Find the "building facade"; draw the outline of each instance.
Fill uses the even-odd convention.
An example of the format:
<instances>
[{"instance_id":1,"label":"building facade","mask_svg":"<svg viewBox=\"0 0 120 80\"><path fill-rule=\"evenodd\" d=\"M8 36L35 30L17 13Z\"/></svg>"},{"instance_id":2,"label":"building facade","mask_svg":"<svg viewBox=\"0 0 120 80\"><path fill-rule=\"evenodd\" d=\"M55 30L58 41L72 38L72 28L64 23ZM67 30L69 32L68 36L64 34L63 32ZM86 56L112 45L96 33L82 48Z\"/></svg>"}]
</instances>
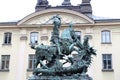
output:
<instances>
[{"instance_id":1,"label":"building facade","mask_svg":"<svg viewBox=\"0 0 120 80\"><path fill-rule=\"evenodd\" d=\"M119 63L120 59L119 57L120 49L119 41L120 43L120 20L118 19L110 19L100 18L93 15L92 14L92 8L90 2L90 0L82 0L81 4L77 6L73 6L70 2L70 0L64 0L62 4L62 5L54 7L51 6L47 0L38 0L38 1L35 8L35 12L25 17L17 22L1 22L0 25L0 80L26 80L32 75L34 59L35 50L33 50L29 47L33 44L38 45L42 43L43 43L47 45L51 44L49 43L53 26L52 21L47 21L54 15L59 14L62 20L62 24L60 29L60 33L66 28L67 28L70 22L74 23L74 29L76 33L82 42L85 36L88 36L90 40L89 42L91 46L93 46L96 50L97 56L93 56L93 60L92 64L89 68L88 70L88 74L94 79L92 80L119 80L120 72L120 67Z\"/></svg>"}]
</instances>

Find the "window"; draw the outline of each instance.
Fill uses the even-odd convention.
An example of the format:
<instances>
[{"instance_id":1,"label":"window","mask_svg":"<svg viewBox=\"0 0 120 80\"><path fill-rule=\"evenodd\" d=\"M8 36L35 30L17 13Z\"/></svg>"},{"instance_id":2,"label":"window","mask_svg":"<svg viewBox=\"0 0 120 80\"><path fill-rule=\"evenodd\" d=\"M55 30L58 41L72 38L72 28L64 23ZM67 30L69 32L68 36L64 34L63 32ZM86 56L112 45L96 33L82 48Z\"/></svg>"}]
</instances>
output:
<instances>
[{"instance_id":1,"label":"window","mask_svg":"<svg viewBox=\"0 0 120 80\"><path fill-rule=\"evenodd\" d=\"M102 60L103 63L103 70L112 70L112 54L103 54L102 57L103 62Z\"/></svg>"},{"instance_id":2,"label":"window","mask_svg":"<svg viewBox=\"0 0 120 80\"><path fill-rule=\"evenodd\" d=\"M1 58L2 56L1 61L1 70L9 70L10 57L10 55L2 55Z\"/></svg>"},{"instance_id":3,"label":"window","mask_svg":"<svg viewBox=\"0 0 120 80\"><path fill-rule=\"evenodd\" d=\"M11 44L11 41L12 33L8 32L6 33L4 33L4 44Z\"/></svg>"},{"instance_id":4,"label":"window","mask_svg":"<svg viewBox=\"0 0 120 80\"><path fill-rule=\"evenodd\" d=\"M104 32L103 30L101 34L102 42L103 43L111 43L111 39L110 32L109 30L104 30Z\"/></svg>"},{"instance_id":5,"label":"window","mask_svg":"<svg viewBox=\"0 0 120 80\"><path fill-rule=\"evenodd\" d=\"M75 31L75 35L76 34L78 39L81 40L81 32L79 31Z\"/></svg>"},{"instance_id":6,"label":"window","mask_svg":"<svg viewBox=\"0 0 120 80\"><path fill-rule=\"evenodd\" d=\"M38 43L38 32L31 32L30 36L30 40L31 44L35 44Z\"/></svg>"},{"instance_id":7,"label":"window","mask_svg":"<svg viewBox=\"0 0 120 80\"><path fill-rule=\"evenodd\" d=\"M33 70L34 66L35 59L35 55L29 55L28 62L28 70Z\"/></svg>"}]
</instances>

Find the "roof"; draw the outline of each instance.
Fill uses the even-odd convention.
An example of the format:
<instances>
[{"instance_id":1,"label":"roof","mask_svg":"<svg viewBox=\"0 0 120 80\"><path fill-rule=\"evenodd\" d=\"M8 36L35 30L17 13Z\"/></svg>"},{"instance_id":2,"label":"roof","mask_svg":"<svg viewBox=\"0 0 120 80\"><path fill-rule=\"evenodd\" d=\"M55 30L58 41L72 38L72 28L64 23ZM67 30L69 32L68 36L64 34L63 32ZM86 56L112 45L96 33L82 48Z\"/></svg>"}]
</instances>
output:
<instances>
[{"instance_id":1,"label":"roof","mask_svg":"<svg viewBox=\"0 0 120 80\"><path fill-rule=\"evenodd\" d=\"M101 17L90 14L83 14L85 15L91 19L94 20L95 23L107 23L116 22L120 22L120 19L110 18L105 17ZM0 22L0 26L10 26L17 25L19 21L22 21L20 20L16 20L16 21L2 22ZM38 12L33 12L36 13Z\"/></svg>"},{"instance_id":2,"label":"roof","mask_svg":"<svg viewBox=\"0 0 120 80\"><path fill-rule=\"evenodd\" d=\"M16 21L12 22L0 22L0 26L6 26L9 25L7 26L17 25L17 22L19 21L14 22Z\"/></svg>"}]
</instances>

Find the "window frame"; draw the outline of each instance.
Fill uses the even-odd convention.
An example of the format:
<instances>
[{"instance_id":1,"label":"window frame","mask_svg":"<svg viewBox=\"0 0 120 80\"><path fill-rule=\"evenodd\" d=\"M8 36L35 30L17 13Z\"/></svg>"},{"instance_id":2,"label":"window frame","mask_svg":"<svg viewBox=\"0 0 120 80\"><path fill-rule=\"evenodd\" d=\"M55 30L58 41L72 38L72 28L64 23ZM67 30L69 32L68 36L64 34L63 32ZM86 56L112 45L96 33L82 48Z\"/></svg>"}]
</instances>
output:
<instances>
[{"instance_id":1,"label":"window frame","mask_svg":"<svg viewBox=\"0 0 120 80\"><path fill-rule=\"evenodd\" d=\"M31 71L34 69L35 58L35 55L33 54L29 54L28 57L28 69L26 70ZM30 65L30 61L32 61L32 68ZM30 58L32 55L32 59Z\"/></svg>"},{"instance_id":2,"label":"window frame","mask_svg":"<svg viewBox=\"0 0 120 80\"><path fill-rule=\"evenodd\" d=\"M111 31L109 30L102 30L101 33L101 43L104 44L111 44Z\"/></svg>"},{"instance_id":3,"label":"window frame","mask_svg":"<svg viewBox=\"0 0 120 80\"><path fill-rule=\"evenodd\" d=\"M30 44L38 44L38 37L39 33L38 32L31 32L30 35ZM37 35L36 37L35 34L33 33L36 33ZM35 39L35 37L37 39L36 41ZM33 42L32 39L34 39L34 40ZM34 34L34 37L33 35Z\"/></svg>"},{"instance_id":4,"label":"window frame","mask_svg":"<svg viewBox=\"0 0 120 80\"><path fill-rule=\"evenodd\" d=\"M113 67L112 54L102 54L102 71L114 71L113 68ZM104 59L106 61L106 68L104 68L105 64L104 63ZM110 62L111 65L109 65L109 60ZM108 57L109 55L110 59ZM112 66L111 67L111 68L108 67ZM104 58L104 57L105 57L106 58Z\"/></svg>"},{"instance_id":5,"label":"window frame","mask_svg":"<svg viewBox=\"0 0 120 80\"><path fill-rule=\"evenodd\" d=\"M4 40L3 44L6 45L11 45L12 39L12 32L5 32L4 35ZM6 41L6 39L7 39L7 40Z\"/></svg>"},{"instance_id":6,"label":"window frame","mask_svg":"<svg viewBox=\"0 0 120 80\"><path fill-rule=\"evenodd\" d=\"M10 65L10 55L1 55L1 69L0 70L3 71L9 71ZM8 62L8 69L7 66L7 60ZM4 66L2 65L4 64ZM4 56L4 59L3 58ZM4 63L3 62L4 60Z\"/></svg>"}]
</instances>

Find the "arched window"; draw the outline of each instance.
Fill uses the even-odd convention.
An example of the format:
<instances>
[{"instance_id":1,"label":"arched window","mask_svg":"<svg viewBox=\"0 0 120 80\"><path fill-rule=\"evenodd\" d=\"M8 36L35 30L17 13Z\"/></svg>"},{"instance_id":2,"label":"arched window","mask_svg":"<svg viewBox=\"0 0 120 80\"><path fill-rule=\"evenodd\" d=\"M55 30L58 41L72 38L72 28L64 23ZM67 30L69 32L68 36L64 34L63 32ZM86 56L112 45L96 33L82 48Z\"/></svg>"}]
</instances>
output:
<instances>
[{"instance_id":1,"label":"arched window","mask_svg":"<svg viewBox=\"0 0 120 80\"><path fill-rule=\"evenodd\" d=\"M31 32L30 37L30 42L31 44L35 44L38 43L38 32Z\"/></svg>"},{"instance_id":2,"label":"arched window","mask_svg":"<svg viewBox=\"0 0 120 80\"><path fill-rule=\"evenodd\" d=\"M108 30L103 30L101 33L101 42L104 43L111 43L111 38L110 31Z\"/></svg>"},{"instance_id":3,"label":"arched window","mask_svg":"<svg viewBox=\"0 0 120 80\"><path fill-rule=\"evenodd\" d=\"M12 33L11 32L8 32L4 33L4 44L11 44Z\"/></svg>"}]
</instances>

